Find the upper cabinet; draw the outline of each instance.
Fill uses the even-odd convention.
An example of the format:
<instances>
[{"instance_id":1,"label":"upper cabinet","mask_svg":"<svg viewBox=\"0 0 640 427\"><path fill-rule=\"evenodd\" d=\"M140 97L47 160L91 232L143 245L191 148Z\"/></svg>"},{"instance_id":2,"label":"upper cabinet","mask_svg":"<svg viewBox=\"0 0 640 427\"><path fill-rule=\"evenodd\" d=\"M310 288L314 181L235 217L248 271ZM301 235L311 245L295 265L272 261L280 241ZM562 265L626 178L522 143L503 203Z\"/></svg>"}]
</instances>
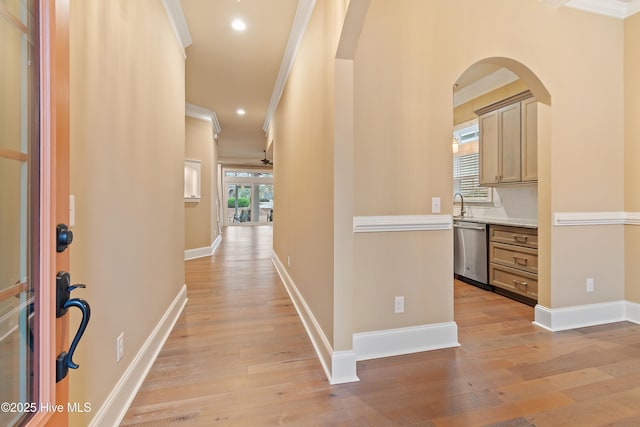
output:
<instances>
[{"instance_id":1,"label":"upper cabinet","mask_svg":"<svg viewBox=\"0 0 640 427\"><path fill-rule=\"evenodd\" d=\"M535 98L530 98L521 102L521 121L522 125L521 158L521 166L522 164L521 176L523 182L538 181L538 160L537 151L538 147L537 122L537 109L538 103Z\"/></svg>"},{"instance_id":2,"label":"upper cabinet","mask_svg":"<svg viewBox=\"0 0 640 427\"><path fill-rule=\"evenodd\" d=\"M529 91L527 91L476 111L479 117L480 185L489 185L537 181L537 103Z\"/></svg>"}]
</instances>

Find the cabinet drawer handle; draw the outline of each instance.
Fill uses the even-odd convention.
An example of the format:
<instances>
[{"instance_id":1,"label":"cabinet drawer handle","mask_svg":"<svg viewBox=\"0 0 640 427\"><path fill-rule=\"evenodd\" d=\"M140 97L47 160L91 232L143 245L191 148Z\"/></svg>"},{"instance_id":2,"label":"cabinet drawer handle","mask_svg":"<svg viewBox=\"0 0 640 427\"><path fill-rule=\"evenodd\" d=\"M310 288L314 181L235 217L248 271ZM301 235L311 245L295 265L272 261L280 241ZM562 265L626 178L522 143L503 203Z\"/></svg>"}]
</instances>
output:
<instances>
[{"instance_id":1,"label":"cabinet drawer handle","mask_svg":"<svg viewBox=\"0 0 640 427\"><path fill-rule=\"evenodd\" d=\"M528 259L526 258L519 257L514 255L513 257L514 263L519 265L526 266L528 265Z\"/></svg>"},{"instance_id":2,"label":"cabinet drawer handle","mask_svg":"<svg viewBox=\"0 0 640 427\"><path fill-rule=\"evenodd\" d=\"M514 241L516 242L520 242L527 243L528 241L528 236L524 235L520 235L514 234L512 236Z\"/></svg>"},{"instance_id":3,"label":"cabinet drawer handle","mask_svg":"<svg viewBox=\"0 0 640 427\"><path fill-rule=\"evenodd\" d=\"M528 286L528 282L522 282L518 280L514 279L511 281L516 285L518 285L526 287Z\"/></svg>"}]
</instances>

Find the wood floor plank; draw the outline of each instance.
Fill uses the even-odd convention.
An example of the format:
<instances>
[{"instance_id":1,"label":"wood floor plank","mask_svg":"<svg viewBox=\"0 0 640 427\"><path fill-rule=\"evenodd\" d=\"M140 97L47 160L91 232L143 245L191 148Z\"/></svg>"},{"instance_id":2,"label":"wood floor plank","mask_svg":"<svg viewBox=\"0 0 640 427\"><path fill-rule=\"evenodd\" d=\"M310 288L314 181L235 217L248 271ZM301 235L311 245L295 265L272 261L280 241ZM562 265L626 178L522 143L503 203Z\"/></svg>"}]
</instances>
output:
<instances>
[{"instance_id":1,"label":"wood floor plank","mask_svg":"<svg viewBox=\"0 0 640 427\"><path fill-rule=\"evenodd\" d=\"M222 243L214 256L185 262L189 301L120 425L125 426L317 426L457 426L529 427L560 426L640 426L640 325L625 322L553 333L533 325L533 308L498 295L454 280L455 320L458 326L460 347L358 362L359 382L332 386L328 382L302 324L271 262L272 226L225 228Z\"/></svg>"}]
</instances>

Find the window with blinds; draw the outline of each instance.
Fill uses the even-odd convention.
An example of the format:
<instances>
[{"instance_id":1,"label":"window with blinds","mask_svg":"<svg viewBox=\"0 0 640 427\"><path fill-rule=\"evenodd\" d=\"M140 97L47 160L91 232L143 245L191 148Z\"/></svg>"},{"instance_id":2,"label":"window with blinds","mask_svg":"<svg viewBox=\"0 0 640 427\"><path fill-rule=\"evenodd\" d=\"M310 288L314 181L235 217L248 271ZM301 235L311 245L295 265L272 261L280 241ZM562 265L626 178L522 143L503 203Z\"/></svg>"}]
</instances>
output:
<instances>
[{"instance_id":1,"label":"window with blinds","mask_svg":"<svg viewBox=\"0 0 640 427\"><path fill-rule=\"evenodd\" d=\"M491 189L487 187L481 187L479 184L479 156L478 133L477 121L471 122L471 124L454 131L454 137L459 143L459 151L453 155L453 170L454 194L458 192L462 194L466 202L491 202Z\"/></svg>"},{"instance_id":2,"label":"window with blinds","mask_svg":"<svg viewBox=\"0 0 640 427\"><path fill-rule=\"evenodd\" d=\"M489 196L489 188L479 186L479 153L473 153L454 157L453 161L454 183L454 193L459 192L463 195L466 201L490 201Z\"/></svg>"}]
</instances>

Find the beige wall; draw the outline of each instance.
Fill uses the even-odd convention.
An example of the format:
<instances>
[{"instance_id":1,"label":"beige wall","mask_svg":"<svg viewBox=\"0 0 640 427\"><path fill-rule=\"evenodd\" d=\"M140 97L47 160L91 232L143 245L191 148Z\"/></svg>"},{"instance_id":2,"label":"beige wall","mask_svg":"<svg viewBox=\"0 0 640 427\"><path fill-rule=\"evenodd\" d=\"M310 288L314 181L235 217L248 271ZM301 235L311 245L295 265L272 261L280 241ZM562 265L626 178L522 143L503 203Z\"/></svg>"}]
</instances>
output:
<instances>
[{"instance_id":1,"label":"beige wall","mask_svg":"<svg viewBox=\"0 0 640 427\"><path fill-rule=\"evenodd\" d=\"M333 170L334 59L343 1L339 0L326 0L316 4L293 66L284 92L272 124L274 147L274 251L286 267L288 256L292 260L288 271L313 312L329 342L333 343L334 314L333 265Z\"/></svg>"},{"instance_id":2,"label":"beige wall","mask_svg":"<svg viewBox=\"0 0 640 427\"><path fill-rule=\"evenodd\" d=\"M636 14L625 21L625 58L624 79L625 101L625 209L628 212L640 212L640 119L640 82L638 78L640 74L640 14ZM626 299L640 304L640 261L640 226L627 226L625 230L625 257Z\"/></svg>"},{"instance_id":3,"label":"beige wall","mask_svg":"<svg viewBox=\"0 0 640 427\"><path fill-rule=\"evenodd\" d=\"M406 1L398 3L372 0L356 57L356 124L355 215L428 214L432 197L442 197L444 213L451 213L450 131L453 122L451 87L460 75L475 62L492 57L513 58L533 72L551 94L548 139L541 141L541 170L548 171L541 179L541 205L548 208L539 215L545 246L540 249L544 256L549 256L546 288L541 298L552 308L620 299L623 292L623 234L619 226L564 228L552 228L549 219L553 212L618 211L623 210L623 142L622 21L566 8L554 9L534 0L515 2L506 0L443 2ZM442 321L449 316L451 261L451 233L425 233L420 241L416 236L394 237L407 240L407 246L397 244L398 251L391 251L385 239L356 243L356 254L376 252L365 264L388 267L398 260L407 265L394 283L383 283L384 274L367 273L374 280L360 283L358 294L367 298L367 304L392 309L386 302L391 294L412 294L422 310L430 303L443 308L439 317ZM585 278L596 276L596 293L585 294ZM439 304L419 298L421 293L439 296ZM386 289L385 296L372 295L367 289ZM377 323L398 324L392 314L388 320L375 319ZM576 155L584 166L576 168ZM424 256L436 252L435 259ZM575 245L576 233L581 244Z\"/></svg>"},{"instance_id":4,"label":"beige wall","mask_svg":"<svg viewBox=\"0 0 640 427\"><path fill-rule=\"evenodd\" d=\"M87 283L87 289L75 291L74 296L86 298L92 306L91 322L74 358L81 368L71 372L70 401L92 402L92 414L72 414L72 425L85 426L103 404L184 284L184 220L183 179L185 128L184 58L161 2L156 0L126 1L87 0L71 3L71 192L76 198L76 223L71 251L71 272L74 283ZM115 341L122 331L125 335L124 358L117 364L115 358Z\"/></svg>"},{"instance_id":5,"label":"beige wall","mask_svg":"<svg viewBox=\"0 0 640 427\"><path fill-rule=\"evenodd\" d=\"M452 181L451 139L452 123L452 82L440 87L437 76L431 76L430 64L437 49L436 44L422 43L423 29L432 25L424 13L424 2L387 2L373 0L370 6L357 49L354 63L355 75L354 212L356 216L379 215L418 215L431 213L431 197L440 197L447 213L450 208ZM452 260L453 249L451 231L434 231L381 233L363 233L355 236L354 306L354 333L453 321ZM394 315L394 296L405 296L405 313ZM445 100L446 109L432 101Z\"/></svg>"},{"instance_id":6,"label":"beige wall","mask_svg":"<svg viewBox=\"0 0 640 427\"><path fill-rule=\"evenodd\" d=\"M201 160L201 200L197 203L185 202L185 250L209 247L218 236L218 232L215 197L217 197L218 180L217 173L217 145L214 140L213 129L210 121L186 117L186 136L185 159Z\"/></svg>"},{"instance_id":7,"label":"beige wall","mask_svg":"<svg viewBox=\"0 0 640 427\"><path fill-rule=\"evenodd\" d=\"M556 227L551 224L554 212L617 211L624 210L623 21L566 8L553 8L534 0L513 1L505 0L442 2L372 0L356 51L354 67L353 215L406 215L431 213L431 197L441 197L443 213L452 213L450 132L454 122L451 87L461 74L476 62L487 61L509 66L544 104L539 110L539 221L541 241L540 303L551 308L612 301L624 297L624 235L622 226ZM276 226L275 250L284 262L291 254L293 276L326 332L331 312L331 240L322 223L309 221L318 210L330 215L327 204L334 200L328 188L316 194L316 201L299 200L300 190L319 187L317 183L299 180L313 171L310 163L329 162L331 151L325 125L331 118L326 65L333 62L318 40L313 56L308 51L319 30L317 19L328 7L323 2L317 8L277 116L276 145L277 220L287 225ZM353 271L342 276L353 277L353 332L453 321L451 230L443 231L355 235ZM393 296L405 295L406 313L393 315ZM595 277L596 292L585 293L585 278ZM309 240L317 247L310 263L310 245L301 244ZM323 176L331 177L331 163L325 163ZM296 257L303 258L304 266L296 265ZM304 105L304 114L293 114Z\"/></svg>"}]
</instances>

